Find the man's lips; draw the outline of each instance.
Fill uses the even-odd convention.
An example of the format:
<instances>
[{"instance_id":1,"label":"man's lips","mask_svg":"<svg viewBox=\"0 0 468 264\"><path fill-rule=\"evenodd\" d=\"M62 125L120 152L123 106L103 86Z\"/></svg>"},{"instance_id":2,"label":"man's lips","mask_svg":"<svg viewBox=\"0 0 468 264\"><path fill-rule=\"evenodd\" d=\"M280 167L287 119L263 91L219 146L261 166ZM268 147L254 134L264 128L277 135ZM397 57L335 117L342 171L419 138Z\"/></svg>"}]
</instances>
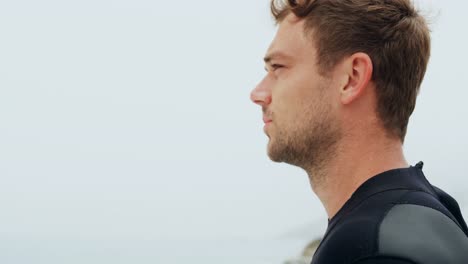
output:
<instances>
[{"instance_id":1,"label":"man's lips","mask_svg":"<svg viewBox=\"0 0 468 264\"><path fill-rule=\"evenodd\" d=\"M263 120L265 124L272 122L272 120L266 117L263 117Z\"/></svg>"}]
</instances>

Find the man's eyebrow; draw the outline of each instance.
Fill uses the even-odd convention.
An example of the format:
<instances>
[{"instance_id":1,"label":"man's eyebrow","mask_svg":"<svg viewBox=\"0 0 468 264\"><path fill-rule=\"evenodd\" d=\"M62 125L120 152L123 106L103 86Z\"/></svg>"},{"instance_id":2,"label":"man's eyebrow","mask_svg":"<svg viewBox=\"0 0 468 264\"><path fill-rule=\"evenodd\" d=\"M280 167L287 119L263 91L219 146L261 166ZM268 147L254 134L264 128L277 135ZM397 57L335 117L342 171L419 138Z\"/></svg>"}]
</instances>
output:
<instances>
[{"instance_id":1,"label":"man's eyebrow","mask_svg":"<svg viewBox=\"0 0 468 264\"><path fill-rule=\"evenodd\" d=\"M267 65L268 64L272 61L271 60L278 58L282 58L287 59L291 58L290 56L280 51L276 51L278 52L273 52L265 56L264 61Z\"/></svg>"}]
</instances>

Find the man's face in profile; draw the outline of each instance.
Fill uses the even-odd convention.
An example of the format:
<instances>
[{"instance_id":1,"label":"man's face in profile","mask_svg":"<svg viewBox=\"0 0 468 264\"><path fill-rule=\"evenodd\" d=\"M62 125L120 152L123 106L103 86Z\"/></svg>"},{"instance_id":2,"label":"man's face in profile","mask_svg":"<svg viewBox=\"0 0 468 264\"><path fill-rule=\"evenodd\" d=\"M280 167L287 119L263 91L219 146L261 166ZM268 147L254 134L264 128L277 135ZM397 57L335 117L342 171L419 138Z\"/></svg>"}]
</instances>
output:
<instances>
[{"instance_id":1,"label":"man's face in profile","mask_svg":"<svg viewBox=\"0 0 468 264\"><path fill-rule=\"evenodd\" d=\"M340 137L339 123L337 119L337 105L332 102L337 95L332 87L333 79L320 74L317 62L316 48L310 35L305 35L303 27L304 21L299 19L290 13L280 24L276 35L267 52L265 59L267 74L251 93L251 100L262 107L265 125L264 131L269 138L267 150L270 158L277 162L284 162L299 166L314 163L320 163L327 155L329 149Z\"/></svg>"}]
</instances>

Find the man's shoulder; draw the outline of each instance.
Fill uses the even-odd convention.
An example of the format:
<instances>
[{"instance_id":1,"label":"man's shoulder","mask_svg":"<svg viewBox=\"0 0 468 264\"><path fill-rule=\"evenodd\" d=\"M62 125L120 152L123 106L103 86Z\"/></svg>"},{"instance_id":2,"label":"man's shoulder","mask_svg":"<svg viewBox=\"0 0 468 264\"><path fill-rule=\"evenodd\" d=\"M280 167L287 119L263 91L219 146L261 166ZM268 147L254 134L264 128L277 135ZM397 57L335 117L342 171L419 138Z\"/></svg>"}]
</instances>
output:
<instances>
[{"instance_id":1,"label":"man's shoulder","mask_svg":"<svg viewBox=\"0 0 468 264\"><path fill-rule=\"evenodd\" d=\"M376 236L377 242L374 256L387 256L407 259L419 263L429 264L434 263L468 263L468 238L462 229L460 224L453 215L442 203L435 194L417 190L409 190L388 206L379 221Z\"/></svg>"},{"instance_id":2,"label":"man's shoulder","mask_svg":"<svg viewBox=\"0 0 468 264\"><path fill-rule=\"evenodd\" d=\"M393 256L405 258L409 259L417 263L431 264L432 263L468 263L468 239L456 221L444 212L436 207L407 202L396 204L390 209L381 222L378 231L378 255Z\"/></svg>"},{"instance_id":3,"label":"man's shoulder","mask_svg":"<svg viewBox=\"0 0 468 264\"><path fill-rule=\"evenodd\" d=\"M327 260L333 255L332 259L337 263L353 263L361 259L377 257L400 259L426 264L437 263L468 263L468 238L462 230L456 220L451 214L434 195L416 190L393 190L375 195L364 200L339 221L336 225L324 239L323 244L318 251L317 261L312 263L326 263L318 259Z\"/></svg>"}]
</instances>

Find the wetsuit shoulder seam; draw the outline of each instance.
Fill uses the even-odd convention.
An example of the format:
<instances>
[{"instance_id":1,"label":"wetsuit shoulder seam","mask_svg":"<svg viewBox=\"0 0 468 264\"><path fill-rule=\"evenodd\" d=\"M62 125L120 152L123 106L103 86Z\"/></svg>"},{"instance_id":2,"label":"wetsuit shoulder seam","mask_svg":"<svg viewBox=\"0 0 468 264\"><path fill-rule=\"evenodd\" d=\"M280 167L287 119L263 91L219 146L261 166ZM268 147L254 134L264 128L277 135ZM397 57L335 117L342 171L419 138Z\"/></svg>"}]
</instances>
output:
<instances>
[{"instance_id":1,"label":"wetsuit shoulder seam","mask_svg":"<svg viewBox=\"0 0 468 264\"><path fill-rule=\"evenodd\" d=\"M405 197L407 195L412 194L410 193L420 192L428 195L434 198L439 202L440 206L446 209L451 214L442 202L439 201L438 197L430 193L424 191L418 190L413 190L404 194L402 198L401 196L397 203L393 204L396 205L407 204L411 204L420 206L431 209L437 211L441 213L447 217L453 222L462 230L463 230L459 223L455 220L454 221L454 217L442 211L441 211L436 208L424 205L412 203L413 202L407 202L403 203L402 201ZM393 205L392 208L394 207Z\"/></svg>"},{"instance_id":2,"label":"wetsuit shoulder seam","mask_svg":"<svg viewBox=\"0 0 468 264\"><path fill-rule=\"evenodd\" d=\"M400 203L391 202L393 203L389 203L393 206L389 206L385 212L381 215L377 222L377 225L375 226L376 230L374 230L374 234L376 234L374 243L375 241L376 249L375 247L376 252L379 252L380 246L380 231L381 225L383 221L388 214L394 207L396 205ZM417 191L413 189L411 189L401 188L397 190L404 190L408 191L404 193L397 199L398 202L409 193ZM391 189L394 190L396 189Z\"/></svg>"}]
</instances>

